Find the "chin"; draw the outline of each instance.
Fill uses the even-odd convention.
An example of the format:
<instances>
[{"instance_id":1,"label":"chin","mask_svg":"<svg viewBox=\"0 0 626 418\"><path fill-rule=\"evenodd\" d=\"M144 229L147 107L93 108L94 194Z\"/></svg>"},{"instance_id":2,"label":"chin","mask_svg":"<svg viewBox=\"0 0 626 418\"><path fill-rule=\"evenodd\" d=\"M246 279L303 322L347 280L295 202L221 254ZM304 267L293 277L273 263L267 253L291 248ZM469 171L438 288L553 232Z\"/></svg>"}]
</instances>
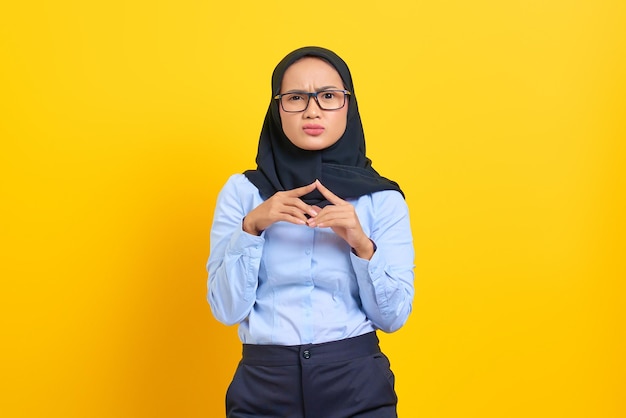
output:
<instances>
[{"instance_id":1,"label":"chin","mask_svg":"<svg viewBox=\"0 0 626 418\"><path fill-rule=\"evenodd\" d=\"M311 151L317 151L325 149L333 145L338 140L329 140L324 138L314 137L309 137L297 142L292 141L293 144L300 148L304 150Z\"/></svg>"},{"instance_id":2,"label":"chin","mask_svg":"<svg viewBox=\"0 0 626 418\"><path fill-rule=\"evenodd\" d=\"M303 150L312 151L320 150L326 148L326 146L322 143L315 143L318 141L312 141L309 139L304 139L306 140L296 141L292 141L293 145Z\"/></svg>"}]
</instances>

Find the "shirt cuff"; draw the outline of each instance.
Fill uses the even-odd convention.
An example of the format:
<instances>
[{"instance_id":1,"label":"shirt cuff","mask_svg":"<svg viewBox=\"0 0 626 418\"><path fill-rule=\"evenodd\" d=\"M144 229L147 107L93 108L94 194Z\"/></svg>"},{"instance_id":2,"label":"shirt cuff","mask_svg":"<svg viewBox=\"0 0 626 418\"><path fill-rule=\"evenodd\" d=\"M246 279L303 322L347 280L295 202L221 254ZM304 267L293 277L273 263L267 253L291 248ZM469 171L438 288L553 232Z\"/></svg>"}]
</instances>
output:
<instances>
[{"instance_id":1,"label":"shirt cuff","mask_svg":"<svg viewBox=\"0 0 626 418\"><path fill-rule=\"evenodd\" d=\"M253 235L242 230L238 230L232 235L229 246L231 252L237 254L242 254L251 257L260 258L262 253L264 241L265 241L263 232L260 236Z\"/></svg>"},{"instance_id":2,"label":"shirt cuff","mask_svg":"<svg viewBox=\"0 0 626 418\"><path fill-rule=\"evenodd\" d=\"M384 270L384 260L377 248L376 244L372 241L374 245L374 254L370 260L364 259L357 256L353 250L351 253L351 258L353 267L358 278L368 277L373 284L380 276L380 272Z\"/></svg>"}]
</instances>

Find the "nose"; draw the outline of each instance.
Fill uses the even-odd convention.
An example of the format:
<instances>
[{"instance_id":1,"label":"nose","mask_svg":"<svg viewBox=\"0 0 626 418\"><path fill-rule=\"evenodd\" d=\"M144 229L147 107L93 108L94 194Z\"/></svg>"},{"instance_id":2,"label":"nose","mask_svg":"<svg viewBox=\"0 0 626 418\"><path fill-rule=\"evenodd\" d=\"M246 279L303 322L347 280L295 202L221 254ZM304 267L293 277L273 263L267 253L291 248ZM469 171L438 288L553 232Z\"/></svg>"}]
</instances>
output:
<instances>
[{"instance_id":1,"label":"nose","mask_svg":"<svg viewBox=\"0 0 626 418\"><path fill-rule=\"evenodd\" d=\"M303 112L303 117L306 118L314 118L319 117L320 114L322 110L317 101L315 97L310 97L309 102L307 107Z\"/></svg>"}]
</instances>

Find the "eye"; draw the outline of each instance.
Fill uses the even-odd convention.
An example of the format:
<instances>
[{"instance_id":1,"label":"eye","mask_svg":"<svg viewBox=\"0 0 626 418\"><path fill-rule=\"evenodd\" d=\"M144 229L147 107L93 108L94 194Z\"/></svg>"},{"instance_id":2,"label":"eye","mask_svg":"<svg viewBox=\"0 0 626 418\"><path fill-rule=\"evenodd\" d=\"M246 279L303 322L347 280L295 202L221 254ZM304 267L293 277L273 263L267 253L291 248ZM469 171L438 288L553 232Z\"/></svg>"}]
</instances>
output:
<instances>
[{"instance_id":1,"label":"eye","mask_svg":"<svg viewBox=\"0 0 626 418\"><path fill-rule=\"evenodd\" d=\"M336 97L336 93L332 91L324 91L326 92L322 92L322 98L325 100L331 100L335 98Z\"/></svg>"},{"instance_id":2,"label":"eye","mask_svg":"<svg viewBox=\"0 0 626 418\"><path fill-rule=\"evenodd\" d=\"M286 96L286 99L289 101L299 101L303 99L304 98L300 95L296 94L290 94Z\"/></svg>"}]
</instances>

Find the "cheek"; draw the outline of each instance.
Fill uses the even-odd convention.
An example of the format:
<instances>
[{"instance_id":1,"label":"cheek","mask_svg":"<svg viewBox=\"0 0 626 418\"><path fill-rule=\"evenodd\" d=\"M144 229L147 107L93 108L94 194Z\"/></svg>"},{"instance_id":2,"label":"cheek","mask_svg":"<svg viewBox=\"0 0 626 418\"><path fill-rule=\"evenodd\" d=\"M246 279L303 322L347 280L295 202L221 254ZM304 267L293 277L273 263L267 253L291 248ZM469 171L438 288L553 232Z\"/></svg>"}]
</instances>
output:
<instances>
[{"instance_id":1,"label":"cheek","mask_svg":"<svg viewBox=\"0 0 626 418\"><path fill-rule=\"evenodd\" d=\"M294 119L295 118L289 117L293 115L283 115L281 111L281 126L284 134L293 142L294 135L298 132L298 128L297 124Z\"/></svg>"},{"instance_id":2,"label":"cheek","mask_svg":"<svg viewBox=\"0 0 626 418\"><path fill-rule=\"evenodd\" d=\"M282 124L283 131L286 133L291 132L289 131L293 130L293 123L292 123L288 120L284 120L284 118L281 124Z\"/></svg>"},{"instance_id":3,"label":"cheek","mask_svg":"<svg viewBox=\"0 0 626 418\"><path fill-rule=\"evenodd\" d=\"M281 126L284 132L286 133L288 128L288 115L286 115L280 108L279 114L280 118Z\"/></svg>"},{"instance_id":4,"label":"cheek","mask_svg":"<svg viewBox=\"0 0 626 418\"><path fill-rule=\"evenodd\" d=\"M335 130L339 135L340 136L344 134L347 127L347 112L342 112L342 114L338 114L336 120L334 124L335 128Z\"/></svg>"}]
</instances>

